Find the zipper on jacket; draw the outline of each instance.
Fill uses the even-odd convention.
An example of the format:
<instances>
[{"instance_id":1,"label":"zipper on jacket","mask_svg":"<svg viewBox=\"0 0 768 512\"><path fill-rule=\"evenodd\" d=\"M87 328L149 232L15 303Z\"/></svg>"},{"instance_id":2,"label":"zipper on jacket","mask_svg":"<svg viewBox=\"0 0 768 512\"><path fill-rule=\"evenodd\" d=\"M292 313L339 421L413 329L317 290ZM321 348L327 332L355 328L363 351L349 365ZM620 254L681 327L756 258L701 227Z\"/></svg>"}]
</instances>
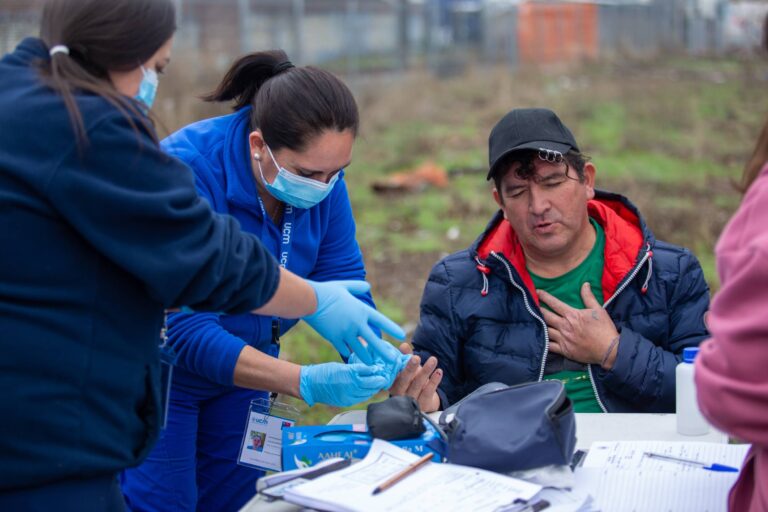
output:
<instances>
[{"instance_id":1,"label":"zipper on jacket","mask_svg":"<svg viewBox=\"0 0 768 512\"><path fill-rule=\"evenodd\" d=\"M519 285L514 279L511 270L510 266L506 259L497 254L496 252L492 251L491 255L498 260L503 263L507 271L510 282L515 287L521 292L524 300L524 305L528 312L542 324L545 342L541 365L538 378L539 382L543 380L547 355L549 351L549 341L548 328L545 321L538 315L535 312L530 305L524 288Z\"/></svg>"},{"instance_id":2,"label":"zipper on jacket","mask_svg":"<svg viewBox=\"0 0 768 512\"><path fill-rule=\"evenodd\" d=\"M604 310L622 291L623 291L636 276L639 272L642 267L649 258L651 253L647 244L645 254L641 260L635 267L628 277L617 289L614 293L603 305Z\"/></svg>"},{"instance_id":3,"label":"zipper on jacket","mask_svg":"<svg viewBox=\"0 0 768 512\"><path fill-rule=\"evenodd\" d=\"M529 313L541 323L544 331L545 344L542 359L538 381L542 381L544 375L546 360L549 349L549 340L548 329L546 323L540 316L535 313L531 307L524 289L514 280L509 263L495 252L491 252L492 256L504 264L507 271L510 282L514 286L522 293L525 306ZM647 248L646 253L627 278L607 301L602 306L604 310L629 284L637 275L642 267L651 255ZM599 406L604 413L608 412L599 395L593 375L592 371L591 364L587 365L588 374L594 395Z\"/></svg>"},{"instance_id":4,"label":"zipper on jacket","mask_svg":"<svg viewBox=\"0 0 768 512\"><path fill-rule=\"evenodd\" d=\"M603 309L606 309L609 304L622 292L637 275L645 263L649 258L651 254L647 244L646 248L646 252L640 262L635 267L628 277L624 281L614 293L603 305ZM600 407L604 413L608 412L599 395L593 375L592 370L592 365L588 364L587 366L590 382L596 399Z\"/></svg>"}]
</instances>

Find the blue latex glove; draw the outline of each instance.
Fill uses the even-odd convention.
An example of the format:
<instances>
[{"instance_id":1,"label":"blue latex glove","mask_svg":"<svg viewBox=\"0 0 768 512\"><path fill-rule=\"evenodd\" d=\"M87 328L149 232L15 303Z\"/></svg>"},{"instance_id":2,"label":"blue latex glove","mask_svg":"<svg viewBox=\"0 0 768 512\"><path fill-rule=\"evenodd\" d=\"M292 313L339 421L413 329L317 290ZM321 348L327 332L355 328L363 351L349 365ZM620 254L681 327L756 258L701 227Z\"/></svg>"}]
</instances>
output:
<instances>
[{"instance_id":1,"label":"blue latex glove","mask_svg":"<svg viewBox=\"0 0 768 512\"><path fill-rule=\"evenodd\" d=\"M311 406L318 402L324 403L335 406L350 406L365 401L387 386L387 378L380 367L361 364L348 364L332 362L323 364L302 366L300 370L300 393L305 402Z\"/></svg>"},{"instance_id":2,"label":"blue latex glove","mask_svg":"<svg viewBox=\"0 0 768 512\"><path fill-rule=\"evenodd\" d=\"M352 351L367 365L373 364L373 353L384 360L394 363L399 351L376 335L370 326L374 326L402 341L405 337L405 333L400 327L385 316L353 296L367 293L371 287L366 281L340 281L318 282L307 280L316 293L318 306L316 312L303 318L317 332L332 343L342 357L348 357ZM358 338L363 338L368 344L368 351Z\"/></svg>"},{"instance_id":3,"label":"blue latex glove","mask_svg":"<svg viewBox=\"0 0 768 512\"><path fill-rule=\"evenodd\" d=\"M397 376L405 367L412 354L403 354L399 352L393 361L385 361L378 357L374 357L374 367L380 368L387 381L384 389L389 389L394 382ZM356 354L351 354L348 360L348 364L359 364L360 360Z\"/></svg>"}]
</instances>

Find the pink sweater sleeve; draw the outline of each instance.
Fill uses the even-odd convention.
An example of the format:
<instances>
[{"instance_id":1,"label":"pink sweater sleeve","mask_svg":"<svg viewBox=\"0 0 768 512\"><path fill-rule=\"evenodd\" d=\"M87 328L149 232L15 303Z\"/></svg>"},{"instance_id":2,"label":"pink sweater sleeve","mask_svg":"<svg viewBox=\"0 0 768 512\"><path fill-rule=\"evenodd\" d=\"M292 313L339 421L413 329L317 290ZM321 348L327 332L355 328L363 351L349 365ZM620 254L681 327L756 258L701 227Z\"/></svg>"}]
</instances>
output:
<instances>
[{"instance_id":1,"label":"pink sweater sleeve","mask_svg":"<svg viewBox=\"0 0 768 512\"><path fill-rule=\"evenodd\" d=\"M713 338L701 345L701 352L697 358L695 375L700 409L714 426L745 441L765 446L768 445L768 166L745 197L741 206L724 231L717 248L717 260L722 287L713 300L708 323Z\"/></svg>"}]
</instances>

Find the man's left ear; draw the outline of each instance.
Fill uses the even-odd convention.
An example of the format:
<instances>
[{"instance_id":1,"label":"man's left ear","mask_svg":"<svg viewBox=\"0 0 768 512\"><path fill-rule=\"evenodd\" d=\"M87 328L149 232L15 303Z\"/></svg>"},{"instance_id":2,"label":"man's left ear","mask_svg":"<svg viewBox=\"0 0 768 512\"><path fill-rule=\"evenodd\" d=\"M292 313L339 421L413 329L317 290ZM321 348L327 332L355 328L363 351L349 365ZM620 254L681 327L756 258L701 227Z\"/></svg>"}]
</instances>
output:
<instances>
[{"instance_id":1,"label":"man's left ear","mask_svg":"<svg viewBox=\"0 0 768 512\"><path fill-rule=\"evenodd\" d=\"M584 168L584 185L586 186L587 200L593 199L595 195L595 183L596 167L590 162L586 162Z\"/></svg>"}]
</instances>

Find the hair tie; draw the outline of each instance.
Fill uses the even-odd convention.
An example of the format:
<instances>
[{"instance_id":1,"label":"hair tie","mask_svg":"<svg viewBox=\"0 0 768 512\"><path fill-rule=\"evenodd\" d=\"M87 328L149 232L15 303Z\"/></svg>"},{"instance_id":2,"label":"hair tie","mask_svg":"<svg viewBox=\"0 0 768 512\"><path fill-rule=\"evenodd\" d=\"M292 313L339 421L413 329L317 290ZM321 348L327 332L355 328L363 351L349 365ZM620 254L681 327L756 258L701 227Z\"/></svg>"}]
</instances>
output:
<instances>
[{"instance_id":1,"label":"hair tie","mask_svg":"<svg viewBox=\"0 0 768 512\"><path fill-rule=\"evenodd\" d=\"M71 54L69 48L65 45L61 44L53 46L50 50L49 54L51 57L58 53L62 53L67 55Z\"/></svg>"},{"instance_id":2,"label":"hair tie","mask_svg":"<svg viewBox=\"0 0 768 512\"><path fill-rule=\"evenodd\" d=\"M282 73L282 72L295 67L294 64L287 60L286 60L275 65L272 70L273 74L273 76Z\"/></svg>"}]
</instances>

